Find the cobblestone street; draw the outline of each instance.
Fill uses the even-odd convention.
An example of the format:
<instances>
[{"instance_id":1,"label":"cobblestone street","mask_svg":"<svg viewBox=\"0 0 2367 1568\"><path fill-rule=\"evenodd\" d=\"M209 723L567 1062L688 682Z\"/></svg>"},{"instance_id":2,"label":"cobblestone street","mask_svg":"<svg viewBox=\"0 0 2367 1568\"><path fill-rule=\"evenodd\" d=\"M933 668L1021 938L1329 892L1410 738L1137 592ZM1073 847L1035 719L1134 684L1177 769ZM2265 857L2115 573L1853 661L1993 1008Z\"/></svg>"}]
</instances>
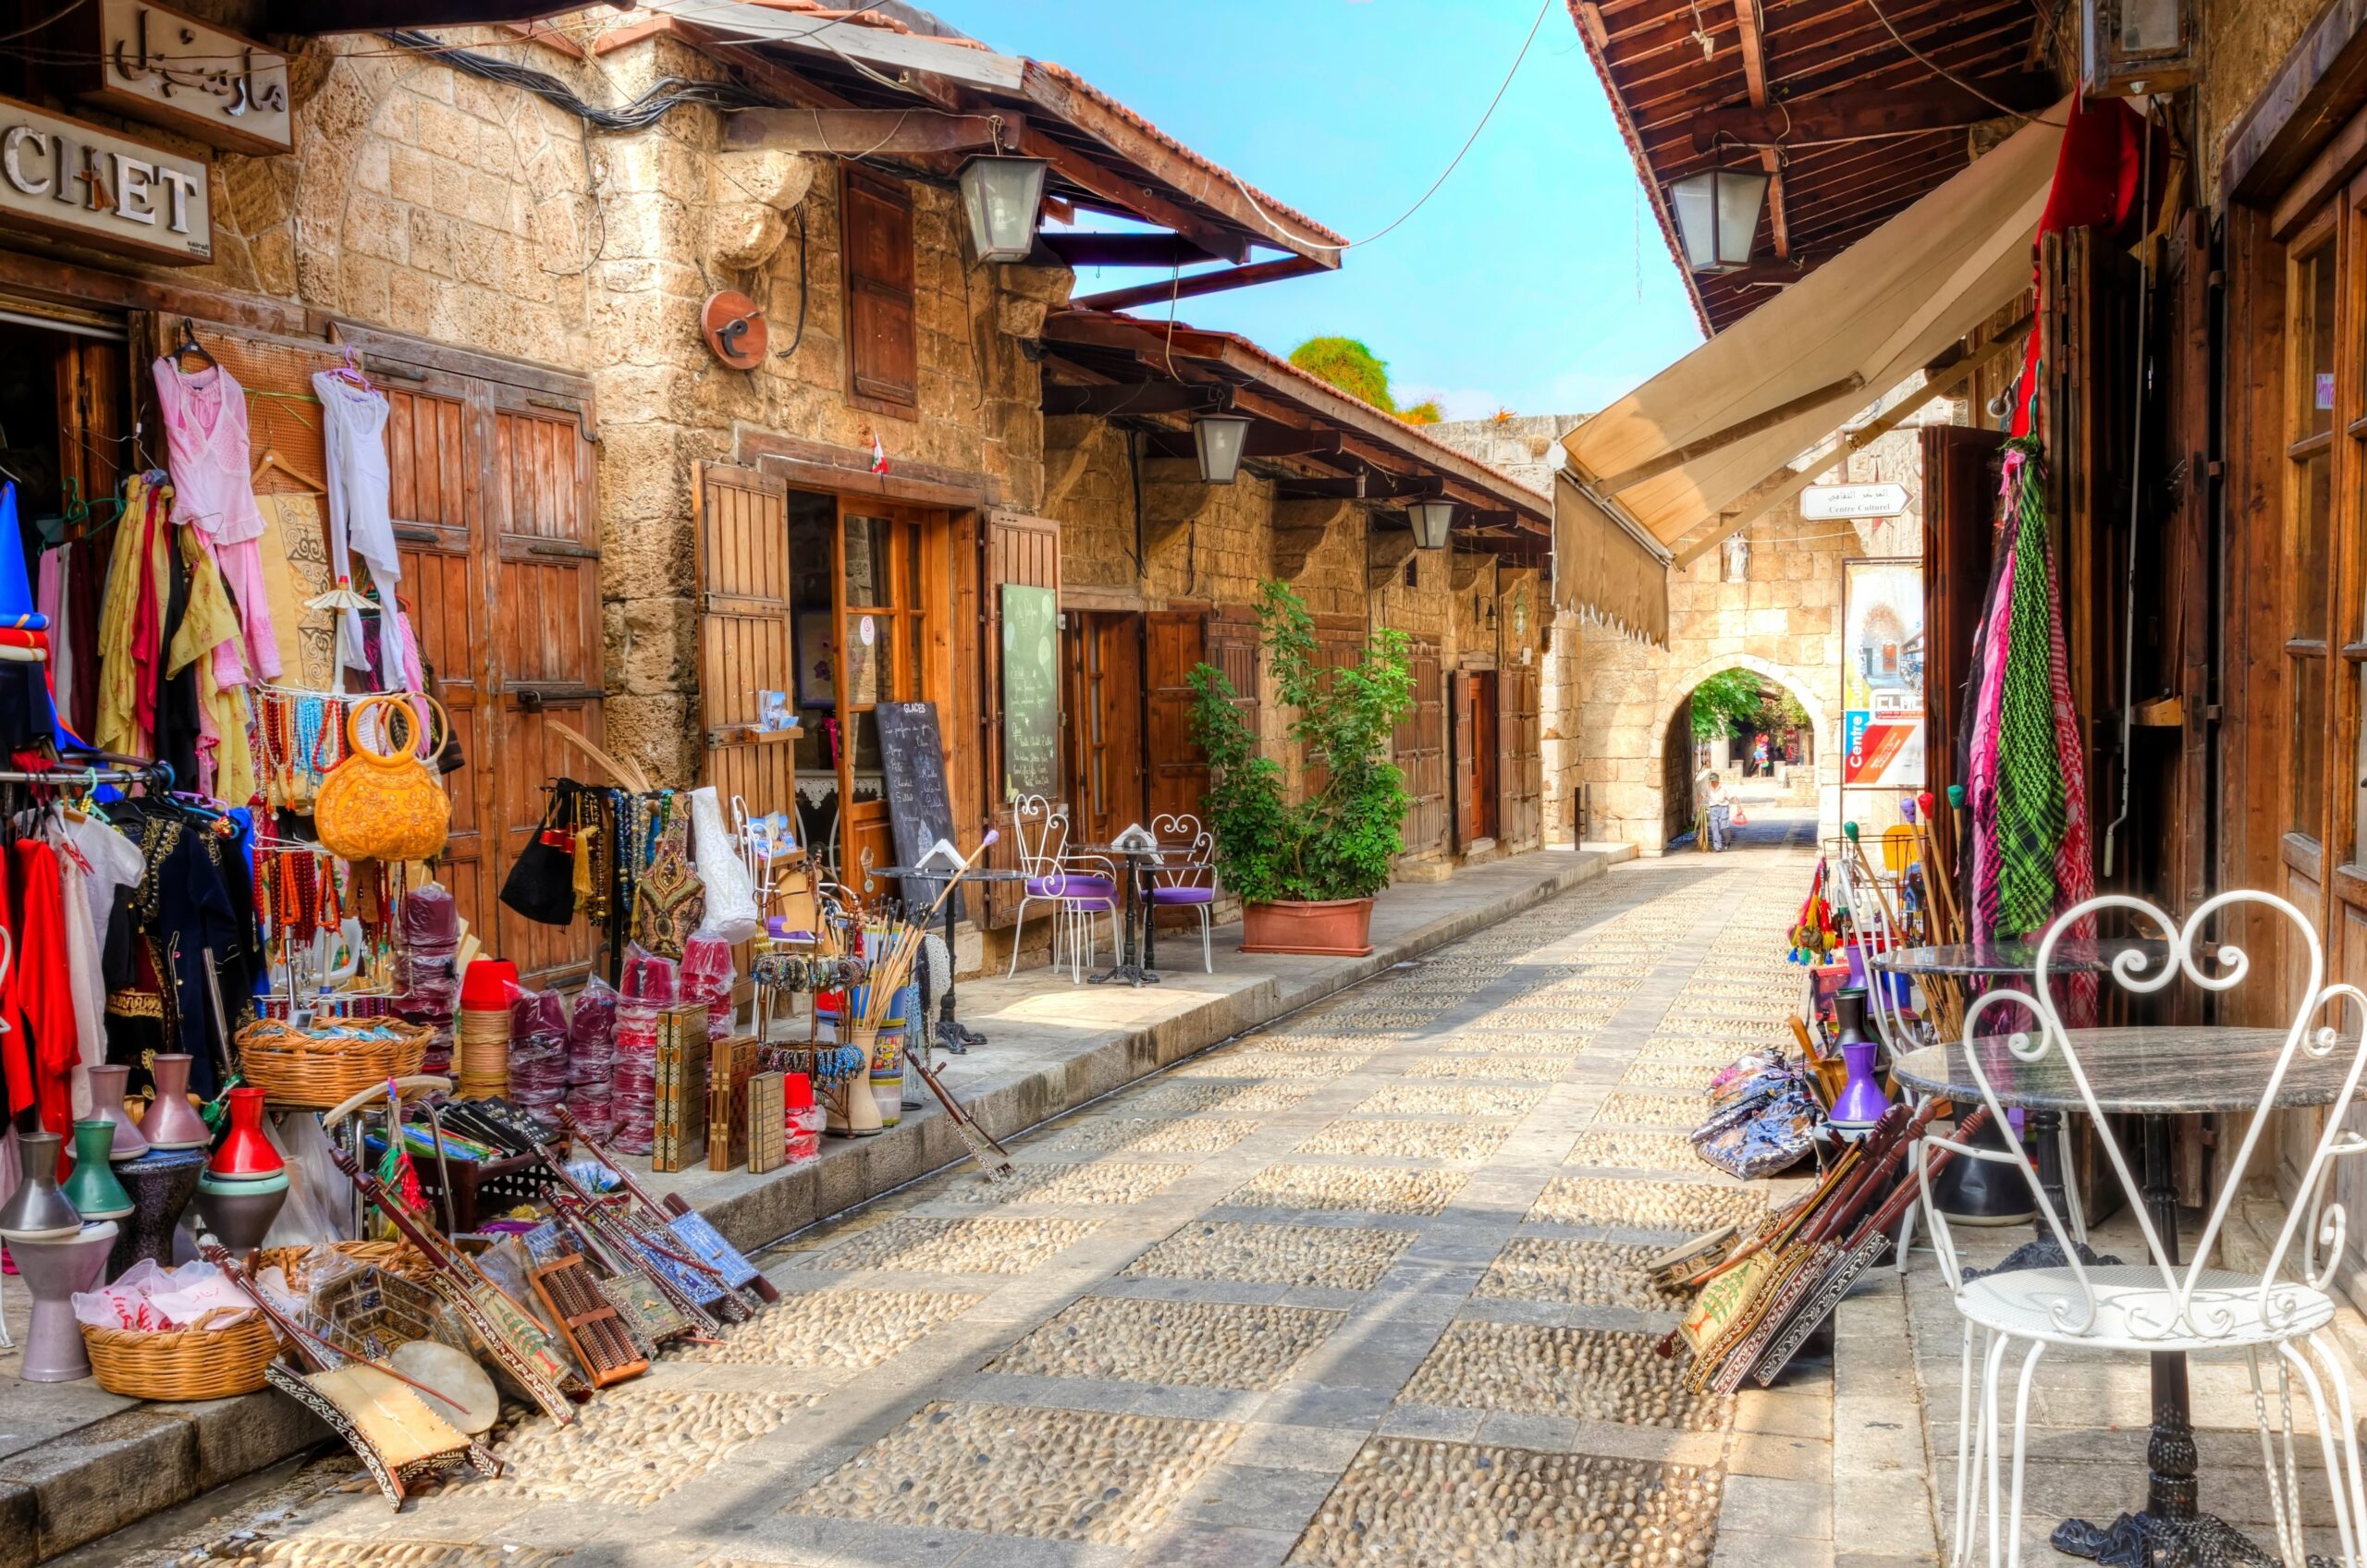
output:
<instances>
[{"instance_id":1,"label":"cobblestone street","mask_svg":"<svg viewBox=\"0 0 2367 1568\"><path fill-rule=\"evenodd\" d=\"M1063 1119L1018 1145L1018 1178L993 1184L964 1165L792 1241L763 1260L787 1299L721 1343L674 1351L646 1378L602 1395L570 1428L523 1418L502 1438L503 1479L454 1484L394 1515L372 1488L339 1491L350 1460L321 1461L235 1505L203 1499L133 1550L102 1542L72 1562L165 1562L203 1543L218 1561L308 1565L917 1564L1699 1564L1742 1561L1717 1536L1812 1535L1829 1492L1830 1364L1809 1360L1780 1388L1727 1400L1695 1397L1653 1344L1674 1319L1632 1263L1683 1232L1758 1211L1775 1183L1746 1192L1714 1175L1685 1144L1706 1077L1750 1042L1780 1036L1801 980L1783 956L1807 851L1808 825L1769 823L1738 853L1634 863L1530 912Z\"/></svg>"}]
</instances>

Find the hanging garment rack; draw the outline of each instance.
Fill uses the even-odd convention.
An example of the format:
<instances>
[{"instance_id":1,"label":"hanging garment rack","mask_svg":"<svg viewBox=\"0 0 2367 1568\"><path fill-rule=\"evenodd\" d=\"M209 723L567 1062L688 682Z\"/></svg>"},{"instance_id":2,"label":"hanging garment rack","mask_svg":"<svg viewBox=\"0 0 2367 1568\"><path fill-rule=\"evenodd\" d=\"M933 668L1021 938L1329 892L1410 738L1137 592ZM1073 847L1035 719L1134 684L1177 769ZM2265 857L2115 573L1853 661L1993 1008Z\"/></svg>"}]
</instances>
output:
<instances>
[{"instance_id":1,"label":"hanging garment rack","mask_svg":"<svg viewBox=\"0 0 2367 1568\"><path fill-rule=\"evenodd\" d=\"M0 783L12 783L85 786L144 784L169 789L174 780L173 770L168 763L160 761L137 765L115 764L83 767L65 766L41 771L0 770Z\"/></svg>"}]
</instances>

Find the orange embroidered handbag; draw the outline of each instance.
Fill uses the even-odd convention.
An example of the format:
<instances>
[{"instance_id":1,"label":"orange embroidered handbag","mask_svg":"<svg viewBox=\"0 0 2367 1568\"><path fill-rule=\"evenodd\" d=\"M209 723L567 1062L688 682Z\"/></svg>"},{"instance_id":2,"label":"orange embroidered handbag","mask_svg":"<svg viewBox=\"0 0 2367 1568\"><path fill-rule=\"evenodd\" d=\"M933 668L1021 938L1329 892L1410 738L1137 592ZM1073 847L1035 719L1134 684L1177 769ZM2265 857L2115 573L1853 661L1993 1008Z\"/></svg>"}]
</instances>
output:
<instances>
[{"instance_id":1,"label":"orange embroidered handbag","mask_svg":"<svg viewBox=\"0 0 2367 1568\"><path fill-rule=\"evenodd\" d=\"M355 704L347 716L349 755L321 784L313 809L319 842L333 854L350 861L408 862L430 858L445 848L449 826L450 802L439 778L419 753L419 721L406 693L379 693ZM374 751L363 739L362 714L382 704L388 710L386 751ZM432 697L420 699L429 704L448 733L450 717ZM395 714L402 716L402 744L395 743Z\"/></svg>"}]
</instances>

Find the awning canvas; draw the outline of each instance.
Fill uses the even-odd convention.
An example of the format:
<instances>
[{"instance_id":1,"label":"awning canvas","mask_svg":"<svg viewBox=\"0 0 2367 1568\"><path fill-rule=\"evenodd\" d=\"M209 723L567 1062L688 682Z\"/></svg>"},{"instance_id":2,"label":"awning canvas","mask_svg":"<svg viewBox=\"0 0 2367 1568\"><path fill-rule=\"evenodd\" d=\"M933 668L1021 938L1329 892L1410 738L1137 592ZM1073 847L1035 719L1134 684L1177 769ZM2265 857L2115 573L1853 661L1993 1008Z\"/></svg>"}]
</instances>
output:
<instances>
[{"instance_id":1,"label":"awning canvas","mask_svg":"<svg viewBox=\"0 0 2367 1568\"><path fill-rule=\"evenodd\" d=\"M1603 508L1564 475L1557 475L1553 495L1554 598L1557 606L1576 611L1583 619L1608 625L1635 639L1664 646L1668 637L1668 552L1627 522Z\"/></svg>"},{"instance_id":2,"label":"awning canvas","mask_svg":"<svg viewBox=\"0 0 2367 1568\"><path fill-rule=\"evenodd\" d=\"M2034 238L2056 164L2065 106L2030 123L1942 186L1729 328L1570 433L1564 444L1582 488L1609 500L1664 545L1674 545L1786 462L1807 451L2030 287Z\"/></svg>"}]
</instances>

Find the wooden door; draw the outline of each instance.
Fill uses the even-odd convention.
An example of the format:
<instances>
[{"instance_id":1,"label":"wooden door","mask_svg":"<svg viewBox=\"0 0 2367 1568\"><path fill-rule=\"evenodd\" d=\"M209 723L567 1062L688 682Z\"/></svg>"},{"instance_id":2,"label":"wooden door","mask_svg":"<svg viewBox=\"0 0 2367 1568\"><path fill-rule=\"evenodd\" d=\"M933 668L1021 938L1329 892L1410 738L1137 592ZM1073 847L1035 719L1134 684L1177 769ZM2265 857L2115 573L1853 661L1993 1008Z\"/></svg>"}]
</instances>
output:
<instances>
[{"instance_id":1,"label":"wooden door","mask_svg":"<svg viewBox=\"0 0 2367 1568\"><path fill-rule=\"evenodd\" d=\"M1414 706L1395 729L1392 738L1392 757L1403 775L1411 804L1401 837L1403 855L1418 856L1446 849L1448 782L1446 748L1446 703L1437 643L1426 639L1409 643L1409 656L1414 686Z\"/></svg>"},{"instance_id":2,"label":"wooden door","mask_svg":"<svg viewBox=\"0 0 2367 1568\"><path fill-rule=\"evenodd\" d=\"M1541 747L1537 674L1532 667L1512 667L1497 674L1499 741L1496 750L1501 766L1499 838L1506 847L1515 850L1537 848L1541 826Z\"/></svg>"},{"instance_id":3,"label":"wooden door","mask_svg":"<svg viewBox=\"0 0 2367 1568\"><path fill-rule=\"evenodd\" d=\"M1002 587L1010 584L1048 589L1057 596L1060 584L1060 538L1056 521L999 510L989 514L981 538L986 627L982 661L985 694L980 729L992 821L1000 837L989 850L987 864L1000 869L1016 869L1018 864L1012 801L1015 791L1006 771L1004 724L1004 628ZM1013 883L987 884L986 896L978 900L982 925L1008 926L1015 918L1021 898Z\"/></svg>"},{"instance_id":4,"label":"wooden door","mask_svg":"<svg viewBox=\"0 0 2367 1568\"><path fill-rule=\"evenodd\" d=\"M881 743L874 709L882 702L926 700L935 694L925 685L930 624L944 618L929 614L923 598L924 557L932 544L942 549L942 520L865 500L841 496L838 541L840 652L836 671L842 730L840 771L844 878L860 888L866 868L896 864L891 810L887 797Z\"/></svg>"},{"instance_id":5,"label":"wooden door","mask_svg":"<svg viewBox=\"0 0 2367 1568\"><path fill-rule=\"evenodd\" d=\"M1067 759L1075 838L1081 841L1109 843L1130 824L1143 823L1142 750L1143 668L1141 615L1080 611L1073 616L1068 647Z\"/></svg>"},{"instance_id":6,"label":"wooden door","mask_svg":"<svg viewBox=\"0 0 2367 1568\"><path fill-rule=\"evenodd\" d=\"M1991 557L1998 500L1997 461L2005 445L2003 434L1965 426L1925 426L1920 433L1924 501L1927 782L1936 802L1945 802L1948 787L1965 782L1965 761L1970 738L1967 701L1974 632L1990 586ZM1934 810L1932 827L1943 864L1958 865L1953 812ZM1970 886L1960 872L1953 885Z\"/></svg>"},{"instance_id":7,"label":"wooden door","mask_svg":"<svg viewBox=\"0 0 2367 1568\"><path fill-rule=\"evenodd\" d=\"M1202 802L1208 781L1205 757L1192 738L1191 717L1196 696L1188 677L1207 657L1206 619L1202 610L1150 611L1144 616L1144 677L1146 720L1143 753L1147 778L1146 822L1161 815L1184 815L1204 819Z\"/></svg>"},{"instance_id":8,"label":"wooden door","mask_svg":"<svg viewBox=\"0 0 2367 1568\"><path fill-rule=\"evenodd\" d=\"M748 469L704 461L694 470L694 506L699 521L694 569L700 590L699 672L705 783L715 787L727 812L734 798L744 801L750 816L793 810L795 780L792 730L768 730L763 726L762 692L790 691L794 674L791 646L787 487L783 480Z\"/></svg>"},{"instance_id":9,"label":"wooden door","mask_svg":"<svg viewBox=\"0 0 2367 1568\"><path fill-rule=\"evenodd\" d=\"M1497 672L1485 671L1471 673L1472 768L1470 795L1473 829L1470 841L1473 847L1500 837L1501 733Z\"/></svg>"},{"instance_id":10,"label":"wooden door","mask_svg":"<svg viewBox=\"0 0 2367 1568\"><path fill-rule=\"evenodd\" d=\"M1322 672L1317 679L1328 691L1331 676L1327 672L1354 667L1361 658L1367 638L1367 622L1364 617L1322 615L1313 618L1317 664ZM1302 757L1304 793L1309 797L1318 793L1329 784L1329 772L1312 755Z\"/></svg>"}]
</instances>

